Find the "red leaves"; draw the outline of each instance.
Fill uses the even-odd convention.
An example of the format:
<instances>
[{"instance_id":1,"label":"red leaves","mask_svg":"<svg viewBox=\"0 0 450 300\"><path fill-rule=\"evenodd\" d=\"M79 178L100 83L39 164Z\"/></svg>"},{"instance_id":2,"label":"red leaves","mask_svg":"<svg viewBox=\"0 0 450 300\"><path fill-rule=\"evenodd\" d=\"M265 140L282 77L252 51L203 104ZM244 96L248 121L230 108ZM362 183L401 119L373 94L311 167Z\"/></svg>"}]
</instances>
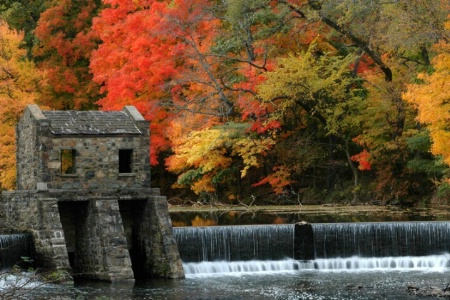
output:
<instances>
[{"instance_id":1,"label":"red leaves","mask_svg":"<svg viewBox=\"0 0 450 300\"><path fill-rule=\"evenodd\" d=\"M359 163L359 165L358 169L362 171L367 170L371 170L371 165L369 161L370 157L370 153L365 149L360 153L355 155L354 154L351 158L352 161L355 161Z\"/></svg>"},{"instance_id":2,"label":"red leaves","mask_svg":"<svg viewBox=\"0 0 450 300\"><path fill-rule=\"evenodd\" d=\"M283 194L285 191L285 187L291 184L290 175L290 171L288 167L284 166L277 166L273 168L273 173L264 178L260 181L252 185L253 186L255 187L260 186L264 184L270 184L273 190L276 194Z\"/></svg>"},{"instance_id":3,"label":"red leaves","mask_svg":"<svg viewBox=\"0 0 450 300\"><path fill-rule=\"evenodd\" d=\"M47 71L48 82L51 89L47 90L43 102L55 109L78 109L92 106L94 101L98 96L98 86L92 82L87 62L91 55L92 50L97 47L97 37L90 29L90 21L97 12L99 1L81 1L62 0L42 13L35 31L36 36L40 42L34 50L34 54L41 63L38 67Z\"/></svg>"}]
</instances>

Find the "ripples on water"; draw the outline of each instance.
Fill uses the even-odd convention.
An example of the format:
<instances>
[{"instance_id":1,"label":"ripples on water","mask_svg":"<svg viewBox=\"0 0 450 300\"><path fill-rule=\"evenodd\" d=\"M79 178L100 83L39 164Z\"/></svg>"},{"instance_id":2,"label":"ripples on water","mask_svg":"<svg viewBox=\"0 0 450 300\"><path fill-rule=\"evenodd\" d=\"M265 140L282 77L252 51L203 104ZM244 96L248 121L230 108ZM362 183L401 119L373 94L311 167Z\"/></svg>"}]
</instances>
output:
<instances>
[{"instance_id":1,"label":"ripples on water","mask_svg":"<svg viewBox=\"0 0 450 300\"><path fill-rule=\"evenodd\" d=\"M423 288L434 286L445 288L450 278L450 267L447 254L422 257L373 258L359 258L331 259L302 262L292 260L276 261L227 262L195 263L184 264L187 275L187 279L177 280L152 280L130 284L82 283L73 288L50 286L35 292L32 299L97 299L166 299L170 300L207 299L223 300L228 299L267 299L292 300L309 299L313 300L328 299L434 299L429 297L423 298L408 295L407 290L408 284Z\"/></svg>"}]
</instances>

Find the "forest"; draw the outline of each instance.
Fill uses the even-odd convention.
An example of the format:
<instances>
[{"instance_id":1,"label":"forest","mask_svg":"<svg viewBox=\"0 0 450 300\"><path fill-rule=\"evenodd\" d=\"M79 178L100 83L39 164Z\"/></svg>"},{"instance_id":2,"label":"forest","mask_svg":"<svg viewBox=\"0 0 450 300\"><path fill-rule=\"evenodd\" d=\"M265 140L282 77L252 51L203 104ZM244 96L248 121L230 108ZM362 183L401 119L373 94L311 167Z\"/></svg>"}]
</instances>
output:
<instances>
[{"instance_id":1,"label":"forest","mask_svg":"<svg viewBox=\"0 0 450 300\"><path fill-rule=\"evenodd\" d=\"M150 123L152 182L173 203L280 204L319 203L367 204L414 206L450 204L450 2L445 0L62 0L2 0L0 9L0 191L15 188L15 125L27 104L36 103L44 109L67 110L121 110L124 105L134 105Z\"/></svg>"}]
</instances>

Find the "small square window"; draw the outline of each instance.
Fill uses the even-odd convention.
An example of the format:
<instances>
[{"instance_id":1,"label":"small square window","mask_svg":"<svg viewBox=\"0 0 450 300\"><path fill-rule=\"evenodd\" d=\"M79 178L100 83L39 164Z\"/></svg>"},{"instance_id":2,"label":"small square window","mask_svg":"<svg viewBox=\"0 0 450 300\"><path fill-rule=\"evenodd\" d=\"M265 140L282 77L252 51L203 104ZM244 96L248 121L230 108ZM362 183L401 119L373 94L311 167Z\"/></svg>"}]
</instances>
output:
<instances>
[{"instance_id":1,"label":"small square window","mask_svg":"<svg viewBox=\"0 0 450 300\"><path fill-rule=\"evenodd\" d=\"M133 151L132 149L120 149L119 152L119 173L132 173Z\"/></svg>"},{"instance_id":2,"label":"small square window","mask_svg":"<svg viewBox=\"0 0 450 300\"><path fill-rule=\"evenodd\" d=\"M61 152L61 174L66 175L71 174L75 174L76 172L76 163L75 165L76 159L76 153L75 149L62 149Z\"/></svg>"}]
</instances>

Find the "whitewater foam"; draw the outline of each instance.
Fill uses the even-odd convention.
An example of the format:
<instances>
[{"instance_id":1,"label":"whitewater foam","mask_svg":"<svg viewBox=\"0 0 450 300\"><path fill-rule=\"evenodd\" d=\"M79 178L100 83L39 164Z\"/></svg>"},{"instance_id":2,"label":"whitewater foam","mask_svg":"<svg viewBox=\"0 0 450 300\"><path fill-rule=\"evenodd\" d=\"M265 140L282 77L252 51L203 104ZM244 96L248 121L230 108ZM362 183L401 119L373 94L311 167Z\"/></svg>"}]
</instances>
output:
<instances>
[{"instance_id":1,"label":"whitewater foam","mask_svg":"<svg viewBox=\"0 0 450 300\"><path fill-rule=\"evenodd\" d=\"M260 274L281 273L309 271L330 272L343 271L350 272L373 271L425 271L442 272L450 268L450 255L446 254L436 255L417 257L379 257L365 258L356 256L345 258L319 259L307 261L301 261L289 259L274 261L260 261L256 260L248 261L215 261L211 262L205 261L197 263L183 263L185 273L188 278L196 277L215 276L221 276L225 275L238 276L249 274Z\"/></svg>"}]
</instances>

